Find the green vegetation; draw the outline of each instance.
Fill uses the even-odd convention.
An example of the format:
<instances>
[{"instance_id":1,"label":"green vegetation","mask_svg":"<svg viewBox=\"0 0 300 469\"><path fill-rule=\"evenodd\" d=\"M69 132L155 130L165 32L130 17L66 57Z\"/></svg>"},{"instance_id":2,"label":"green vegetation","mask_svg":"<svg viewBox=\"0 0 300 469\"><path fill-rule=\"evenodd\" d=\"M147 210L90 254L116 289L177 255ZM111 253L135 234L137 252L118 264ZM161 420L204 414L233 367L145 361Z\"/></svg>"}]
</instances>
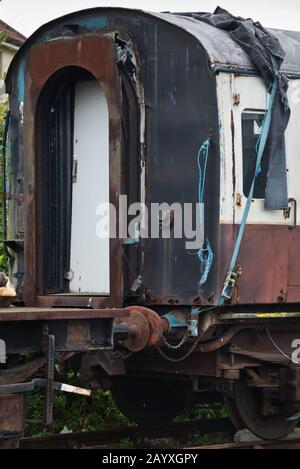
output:
<instances>
[{"instance_id":1,"label":"green vegetation","mask_svg":"<svg viewBox=\"0 0 300 469\"><path fill-rule=\"evenodd\" d=\"M119 449L130 449L134 448L134 444L133 443L130 439L131 438L125 438L121 439L121 440L119 444Z\"/></svg>"},{"instance_id":2,"label":"green vegetation","mask_svg":"<svg viewBox=\"0 0 300 469\"><path fill-rule=\"evenodd\" d=\"M0 150L0 155L2 155L2 150L4 142L3 140L4 134L5 117L7 113L8 103L7 105L7 100L3 100L5 101L0 102L0 146L1 152ZM2 241L3 237L2 228L2 218L3 216L2 203L1 201L0 210L0 265L0 270L8 271L7 270L7 257L4 252L4 247ZM0 169L0 186L2 189L2 160L1 158ZM1 39L0 42L1 44Z\"/></svg>"},{"instance_id":3,"label":"green vegetation","mask_svg":"<svg viewBox=\"0 0 300 469\"><path fill-rule=\"evenodd\" d=\"M43 418L44 402L44 390L38 390L28 395L27 400L27 415L28 419L25 431L26 436L53 434L65 431L93 431L101 429L121 426L132 425L130 421L120 412L112 398L110 392L102 389L97 389L92 391L91 397L85 397L62 392L57 393L54 403L54 424L50 427L45 427L42 422ZM176 421L203 419L224 417L227 415L225 407L220 403L213 404L202 404L196 406L189 412L177 417ZM85 387L86 383L82 379L78 372L67 370L58 370L56 380L77 386ZM120 443L120 448L130 448L133 444L129 438L125 438Z\"/></svg>"},{"instance_id":4,"label":"green vegetation","mask_svg":"<svg viewBox=\"0 0 300 469\"><path fill-rule=\"evenodd\" d=\"M225 406L221 403L215 402L217 403L212 403L208 404L206 403L196 405L190 410L179 416L174 421L179 422L186 420L194 420L203 419L218 418L227 417L227 411Z\"/></svg>"},{"instance_id":5,"label":"green vegetation","mask_svg":"<svg viewBox=\"0 0 300 469\"><path fill-rule=\"evenodd\" d=\"M6 113L7 115L8 104L6 99L2 100L0 94L0 156L2 156L2 151L4 142L3 141L4 133L5 119ZM4 254L3 244L4 243L0 242L0 269L3 270L7 270L7 260ZM2 227L2 202L0 208L0 240L1 242L3 238ZM0 30L0 51L1 49L1 44L6 38L6 34ZM0 186L2 189L2 161L1 160L0 167Z\"/></svg>"},{"instance_id":6,"label":"green vegetation","mask_svg":"<svg viewBox=\"0 0 300 469\"><path fill-rule=\"evenodd\" d=\"M61 392L57 393L54 403L54 424L50 427L46 427L42 424L44 405L44 390L38 390L28 395L27 400L27 413L28 421L26 425L25 432L26 436L41 435L56 433L63 431L90 431L120 426L129 425L129 422L117 408L111 396L110 392L100 389L92 391L92 397L86 397L68 393ZM56 379L63 382L77 386L86 387L79 373L72 371L60 372ZM124 441L124 445L129 444Z\"/></svg>"},{"instance_id":7,"label":"green vegetation","mask_svg":"<svg viewBox=\"0 0 300 469\"><path fill-rule=\"evenodd\" d=\"M217 434L204 435L196 434L193 439L191 443L192 445L197 446L206 445L221 444L230 442L230 438L227 437L229 436Z\"/></svg>"}]
</instances>

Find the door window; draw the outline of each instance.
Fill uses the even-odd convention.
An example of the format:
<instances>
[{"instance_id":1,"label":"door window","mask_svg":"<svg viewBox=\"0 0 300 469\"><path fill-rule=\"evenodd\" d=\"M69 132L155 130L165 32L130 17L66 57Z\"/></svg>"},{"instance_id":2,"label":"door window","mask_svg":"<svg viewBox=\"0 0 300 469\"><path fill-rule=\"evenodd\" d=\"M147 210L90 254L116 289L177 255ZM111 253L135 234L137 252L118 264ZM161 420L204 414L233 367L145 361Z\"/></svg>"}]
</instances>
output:
<instances>
[{"instance_id":1,"label":"door window","mask_svg":"<svg viewBox=\"0 0 300 469\"><path fill-rule=\"evenodd\" d=\"M246 111L242 113L242 136L243 158L243 192L246 197L248 197L253 179L256 165L257 155L257 147L262 127L264 116L264 112L256 112ZM270 154L270 146L268 140L267 140L257 177L255 182L253 198L264 200Z\"/></svg>"}]
</instances>

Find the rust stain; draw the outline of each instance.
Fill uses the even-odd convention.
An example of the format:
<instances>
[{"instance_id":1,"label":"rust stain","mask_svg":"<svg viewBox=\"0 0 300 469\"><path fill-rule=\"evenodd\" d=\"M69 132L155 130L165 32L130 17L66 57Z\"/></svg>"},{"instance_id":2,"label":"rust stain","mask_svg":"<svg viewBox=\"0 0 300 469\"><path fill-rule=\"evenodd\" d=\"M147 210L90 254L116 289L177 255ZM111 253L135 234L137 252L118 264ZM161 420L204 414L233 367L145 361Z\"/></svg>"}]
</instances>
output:
<instances>
[{"instance_id":1,"label":"rust stain","mask_svg":"<svg viewBox=\"0 0 300 469\"><path fill-rule=\"evenodd\" d=\"M0 308L0 322L25 321L45 321L43 320L51 321L62 320L97 319L121 317L125 317L129 314L125 308L99 309L71 308L43 307L9 307L5 308Z\"/></svg>"},{"instance_id":2,"label":"rust stain","mask_svg":"<svg viewBox=\"0 0 300 469\"><path fill-rule=\"evenodd\" d=\"M240 94L238 93L233 93L233 104L234 106L238 106L240 103Z\"/></svg>"}]
</instances>

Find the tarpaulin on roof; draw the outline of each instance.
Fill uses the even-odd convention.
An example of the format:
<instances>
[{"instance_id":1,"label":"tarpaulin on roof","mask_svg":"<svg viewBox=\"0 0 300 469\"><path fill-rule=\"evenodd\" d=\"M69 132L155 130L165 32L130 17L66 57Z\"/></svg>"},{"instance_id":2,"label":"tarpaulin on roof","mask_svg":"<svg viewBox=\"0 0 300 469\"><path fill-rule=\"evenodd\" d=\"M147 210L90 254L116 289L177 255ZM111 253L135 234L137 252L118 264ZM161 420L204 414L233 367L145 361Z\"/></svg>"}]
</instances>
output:
<instances>
[{"instance_id":1,"label":"tarpaulin on roof","mask_svg":"<svg viewBox=\"0 0 300 469\"><path fill-rule=\"evenodd\" d=\"M255 22L251 19L246 19L234 16L218 6L214 13L197 13L183 14L192 17L200 21L203 21L217 28L227 31L231 36L249 56L251 60L260 72L269 90L275 78L274 60L279 70L285 56L285 53L278 39L269 31L264 28L259 22ZM269 164L265 196L265 208L271 210L288 208L287 179L285 145L284 136L290 115L290 109L288 104L287 95L288 81L286 76L279 71L279 85L273 107L272 118L269 133Z\"/></svg>"}]
</instances>

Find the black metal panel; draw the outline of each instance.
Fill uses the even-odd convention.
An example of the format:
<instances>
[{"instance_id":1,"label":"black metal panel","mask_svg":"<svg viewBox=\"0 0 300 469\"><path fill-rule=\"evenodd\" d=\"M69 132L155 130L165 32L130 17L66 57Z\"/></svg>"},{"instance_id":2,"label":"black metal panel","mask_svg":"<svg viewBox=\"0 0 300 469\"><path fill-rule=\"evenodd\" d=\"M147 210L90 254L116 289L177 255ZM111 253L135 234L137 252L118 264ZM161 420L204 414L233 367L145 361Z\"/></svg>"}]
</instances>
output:
<instances>
[{"instance_id":1,"label":"black metal panel","mask_svg":"<svg viewBox=\"0 0 300 469\"><path fill-rule=\"evenodd\" d=\"M79 351L98 350L106 348L112 348L113 341L112 326L113 322L111 318L103 318L101 319L92 319L45 321L31 321L3 322L1 325L1 333L0 338L5 341L7 356L13 354L29 352L30 353L45 353L45 326L47 326L48 333L55 336L55 347L56 351Z\"/></svg>"},{"instance_id":2,"label":"black metal panel","mask_svg":"<svg viewBox=\"0 0 300 469\"><path fill-rule=\"evenodd\" d=\"M18 321L17 324L12 322L8 322L1 325L1 332L0 338L5 341L6 347L6 353L7 355L19 353L32 352L41 352L42 346L42 323L38 321L33 322Z\"/></svg>"},{"instance_id":3,"label":"black metal panel","mask_svg":"<svg viewBox=\"0 0 300 469\"><path fill-rule=\"evenodd\" d=\"M40 197L38 215L38 224L37 228L40 235L41 244L40 249L39 264L44 274L39 277L43 280L43 284L39 285L41 293L57 293L67 291L68 283L64 275L69 266L71 213L70 205L71 197L71 173L73 138L73 89L68 80L68 74L58 73L45 88L40 99L37 119L41 123L39 131L37 144L42 146L43 159L38 162L39 186Z\"/></svg>"},{"instance_id":4,"label":"black metal panel","mask_svg":"<svg viewBox=\"0 0 300 469\"><path fill-rule=\"evenodd\" d=\"M143 24L143 34L136 32L138 37L139 55L144 58L141 65L147 113L146 128L146 142L147 146L146 161L146 190L147 204L150 209L150 202L165 202L196 203L198 186L197 152L202 141L211 135L214 140L208 167L208 177L206 191L206 208L207 234L216 252L214 241L218 217L219 191L218 132L217 105L215 95L215 79L208 68L206 55L195 43L180 30L159 23L155 25ZM195 252L188 252L185 248L185 240L150 240L145 242L145 264L144 281L151 300L160 303L172 302L190 303L199 296L198 282L200 277L200 264ZM205 293L207 299L213 291L213 282L214 274L212 270ZM155 51L155 60L149 50Z\"/></svg>"},{"instance_id":5,"label":"black metal panel","mask_svg":"<svg viewBox=\"0 0 300 469\"><path fill-rule=\"evenodd\" d=\"M187 35L184 31L160 21L154 22L142 16L134 21L129 15L111 14L110 23L112 27L128 31L135 39L140 61L140 72L144 90L146 111L146 202L149 209L151 203L198 202L198 178L197 153L200 145L207 137L212 137L212 145L209 157L205 198L206 231L216 259L218 246L217 238L219 211L219 141L218 114L215 77L209 67L207 54L192 36ZM163 240L144 240L145 265L143 273L145 287L150 303L188 304L212 301L216 292L216 275L217 265L215 261L203 292L199 289L200 269L199 260L194 251L188 252L185 248L185 240L175 239Z\"/></svg>"},{"instance_id":6,"label":"black metal panel","mask_svg":"<svg viewBox=\"0 0 300 469\"><path fill-rule=\"evenodd\" d=\"M141 163L140 159L139 124L139 108L135 91L132 79L125 67L119 65L122 73L122 133L121 146L122 144L121 191L122 195L127 195L128 206L133 203L139 200L140 188L140 168ZM139 273L140 267L140 249L136 246L133 247L123 244L123 256L124 260L123 265L124 296L131 299L136 298L134 293L131 288Z\"/></svg>"},{"instance_id":7,"label":"black metal panel","mask_svg":"<svg viewBox=\"0 0 300 469\"><path fill-rule=\"evenodd\" d=\"M205 197L206 209L206 233L216 254L215 234L217 229L219 200L218 119L216 98L215 79L208 68L206 53L181 31L174 30L170 26L158 25L156 35L156 59L152 76L148 71L145 85L146 99L149 103L147 136L147 188L148 202L161 202L198 203L198 180L197 153L202 142L212 135L213 146L209 156ZM211 272L204 293L199 292L200 268L199 261L195 251L188 251L185 247L185 239L168 239L155 242L145 275L145 283L150 292L151 299L159 303L176 302L191 304L197 297L202 296L208 298L213 291L213 272Z\"/></svg>"}]
</instances>

